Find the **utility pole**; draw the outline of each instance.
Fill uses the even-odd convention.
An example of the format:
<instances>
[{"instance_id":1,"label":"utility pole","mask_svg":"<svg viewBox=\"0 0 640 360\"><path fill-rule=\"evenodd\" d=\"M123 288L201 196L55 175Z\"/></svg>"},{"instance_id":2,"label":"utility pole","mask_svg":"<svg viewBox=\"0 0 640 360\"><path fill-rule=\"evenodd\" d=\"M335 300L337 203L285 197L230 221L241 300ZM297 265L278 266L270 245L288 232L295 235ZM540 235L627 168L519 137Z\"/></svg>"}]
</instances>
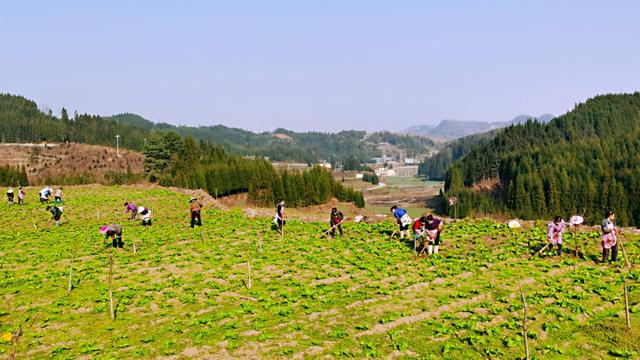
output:
<instances>
[{"instance_id":1,"label":"utility pole","mask_svg":"<svg viewBox=\"0 0 640 360\"><path fill-rule=\"evenodd\" d=\"M117 149L116 156L119 157L119 141L120 135L116 135L116 141Z\"/></svg>"}]
</instances>

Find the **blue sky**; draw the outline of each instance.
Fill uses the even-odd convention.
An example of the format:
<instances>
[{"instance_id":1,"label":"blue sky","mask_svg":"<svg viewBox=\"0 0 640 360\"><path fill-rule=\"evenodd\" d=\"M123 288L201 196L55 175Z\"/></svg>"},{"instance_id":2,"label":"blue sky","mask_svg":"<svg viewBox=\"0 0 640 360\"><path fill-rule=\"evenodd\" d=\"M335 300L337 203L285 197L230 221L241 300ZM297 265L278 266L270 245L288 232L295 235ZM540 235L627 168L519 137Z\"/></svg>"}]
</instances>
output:
<instances>
[{"instance_id":1,"label":"blue sky","mask_svg":"<svg viewBox=\"0 0 640 360\"><path fill-rule=\"evenodd\" d=\"M74 111L105 115L132 111L152 120L191 125L221 124L261 131L283 127L295 130L337 131L342 129L399 130L415 124L435 123L444 118L491 121L508 120L519 114L564 113L587 98L603 93L640 91L640 1L321 1L17 1L2 3L0 14L0 91L23 95L58 112L62 106Z\"/></svg>"}]
</instances>

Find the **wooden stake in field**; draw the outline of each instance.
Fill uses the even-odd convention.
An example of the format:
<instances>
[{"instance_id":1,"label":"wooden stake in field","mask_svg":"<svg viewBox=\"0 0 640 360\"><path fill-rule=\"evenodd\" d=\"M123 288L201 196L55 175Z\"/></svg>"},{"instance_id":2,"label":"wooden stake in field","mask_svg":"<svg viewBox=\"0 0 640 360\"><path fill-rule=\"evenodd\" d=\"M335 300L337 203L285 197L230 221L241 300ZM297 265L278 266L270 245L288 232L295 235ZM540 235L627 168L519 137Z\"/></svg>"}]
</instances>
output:
<instances>
[{"instance_id":1,"label":"wooden stake in field","mask_svg":"<svg viewBox=\"0 0 640 360\"><path fill-rule=\"evenodd\" d=\"M624 247L622 239L622 235L623 234L619 233L617 239L617 240L619 243L623 254L626 266L630 269L631 265L629 261L625 250Z\"/></svg>"},{"instance_id":2,"label":"wooden stake in field","mask_svg":"<svg viewBox=\"0 0 640 360\"><path fill-rule=\"evenodd\" d=\"M70 294L73 286L73 268L76 250L76 245L75 242L72 250L72 254L70 264L69 276L68 283L68 294Z\"/></svg>"},{"instance_id":3,"label":"wooden stake in field","mask_svg":"<svg viewBox=\"0 0 640 360\"><path fill-rule=\"evenodd\" d=\"M204 242L205 240L204 229L201 225L201 241Z\"/></svg>"},{"instance_id":4,"label":"wooden stake in field","mask_svg":"<svg viewBox=\"0 0 640 360\"><path fill-rule=\"evenodd\" d=\"M100 218L100 212L101 211L97 210L97 219L99 222Z\"/></svg>"},{"instance_id":5,"label":"wooden stake in field","mask_svg":"<svg viewBox=\"0 0 640 360\"><path fill-rule=\"evenodd\" d=\"M133 241L133 253L136 254L137 252L136 244L136 240L134 238Z\"/></svg>"},{"instance_id":6,"label":"wooden stake in field","mask_svg":"<svg viewBox=\"0 0 640 360\"><path fill-rule=\"evenodd\" d=\"M249 257L248 264L248 273L247 288L250 292L252 285L252 281L251 264L251 260Z\"/></svg>"},{"instance_id":7,"label":"wooden stake in field","mask_svg":"<svg viewBox=\"0 0 640 360\"><path fill-rule=\"evenodd\" d=\"M38 228L36 223L34 219L32 217L32 220L35 230L38 231Z\"/></svg>"},{"instance_id":8,"label":"wooden stake in field","mask_svg":"<svg viewBox=\"0 0 640 360\"><path fill-rule=\"evenodd\" d=\"M628 293L628 288L626 282L624 285L624 291L625 307L625 311L627 327L630 331L631 327L631 323L629 306Z\"/></svg>"},{"instance_id":9,"label":"wooden stake in field","mask_svg":"<svg viewBox=\"0 0 640 360\"><path fill-rule=\"evenodd\" d=\"M115 315L113 299L113 286L112 282L113 272L113 251L111 251L109 257L109 296L110 314L111 320L115 320Z\"/></svg>"},{"instance_id":10,"label":"wooden stake in field","mask_svg":"<svg viewBox=\"0 0 640 360\"><path fill-rule=\"evenodd\" d=\"M530 358L528 339L527 320L527 308L526 299L523 291L521 290L520 289L521 298L523 306L523 335L525 350L525 359L527 360L531 359Z\"/></svg>"},{"instance_id":11,"label":"wooden stake in field","mask_svg":"<svg viewBox=\"0 0 640 360\"><path fill-rule=\"evenodd\" d=\"M263 235L261 231L259 231L258 234L259 245L258 248L260 254L262 254L262 247Z\"/></svg>"}]
</instances>

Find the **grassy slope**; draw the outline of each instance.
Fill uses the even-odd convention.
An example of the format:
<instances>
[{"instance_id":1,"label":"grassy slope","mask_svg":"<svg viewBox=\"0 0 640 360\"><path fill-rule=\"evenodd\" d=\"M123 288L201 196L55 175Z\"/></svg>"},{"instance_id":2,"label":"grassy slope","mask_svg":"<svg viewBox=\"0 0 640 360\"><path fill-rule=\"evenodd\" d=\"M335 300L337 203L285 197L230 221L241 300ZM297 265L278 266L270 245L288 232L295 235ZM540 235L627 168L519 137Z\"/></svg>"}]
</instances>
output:
<instances>
[{"instance_id":1,"label":"grassy slope","mask_svg":"<svg viewBox=\"0 0 640 360\"><path fill-rule=\"evenodd\" d=\"M159 189L100 187L65 187L66 204L63 226L52 228L47 213L32 200L26 207L4 207L0 220L0 334L22 327L23 334L15 347L20 358L60 357L65 358L203 357L211 353L213 358L383 356L437 358L517 358L524 353L520 332L522 308L518 295L521 286L529 303L530 343L533 353L544 358L603 358L617 352L635 357L639 354L640 271L625 272L621 265L596 265L591 259L597 257L597 234L586 232L575 237L590 244L587 253L590 260L578 260L571 256L524 260L545 238L541 227L512 232L501 225L483 221L464 221L448 225L441 257L416 259L409 244L388 240L392 224L348 225L348 238L330 241L317 238L325 224L290 221L284 239L269 230L270 219L247 219L238 212L204 211L204 242L199 229L187 228L186 196ZM99 225L117 221L125 225L125 251L116 253L114 281L117 321L109 320L107 280L109 250L97 232ZM155 224L150 229L127 221L121 211L124 200L133 200L154 210ZM630 285L633 331L624 329L622 283L625 278ZM69 297L66 292L70 253L76 245L74 289ZM640 250L633 236L626 248L637 268ZM245 288L248 258L252 259L252 289ZM13 344L0 339L0 353L12 353ZM258 252L257 231L264 231L263 252ZM132 254L132 239L138 240L139 253ZM31 218L35 219L39 228L36 232ZM570 234L566 243L575 242ZM30 189L31 200L36 189Z\"/></svg>"}]
</instances>

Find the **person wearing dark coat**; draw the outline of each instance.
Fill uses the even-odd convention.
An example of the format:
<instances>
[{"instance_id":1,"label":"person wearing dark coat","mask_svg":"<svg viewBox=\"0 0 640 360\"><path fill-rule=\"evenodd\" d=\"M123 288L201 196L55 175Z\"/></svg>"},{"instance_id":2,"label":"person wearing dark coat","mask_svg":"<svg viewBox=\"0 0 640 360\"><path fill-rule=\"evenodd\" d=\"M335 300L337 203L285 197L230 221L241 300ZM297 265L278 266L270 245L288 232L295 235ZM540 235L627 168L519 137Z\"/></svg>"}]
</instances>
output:
<instances>
[{"instance_id":1,"label":"person wearing dark coat","mask_svg":"<svg viewBox=\"0 0 640 360\"><path fill-rule=\"evenodd\" d=\"M105 235L105 241L111 236L113 242L112 243L114 248L123 248L122 231L122 226L119 224L113 224L106 226L102 226L100 229L100 233Z\"/></svg>"},{"instance_id":2,"label":"person wearing dark coat","mask_svg":"<svg viewBox=\"0 0 640 360\"><path fill-rule=\"evenodd\" d=\"M342 225L343 219L344 221L344 217L343 213L336 208L334 207L331 212L330 219L330 224L332 229L331 232L331 236L334 237L335 235L335 229L337 228L339 231L340 236L343 236Z\"/></svg>"}]
</instances>

